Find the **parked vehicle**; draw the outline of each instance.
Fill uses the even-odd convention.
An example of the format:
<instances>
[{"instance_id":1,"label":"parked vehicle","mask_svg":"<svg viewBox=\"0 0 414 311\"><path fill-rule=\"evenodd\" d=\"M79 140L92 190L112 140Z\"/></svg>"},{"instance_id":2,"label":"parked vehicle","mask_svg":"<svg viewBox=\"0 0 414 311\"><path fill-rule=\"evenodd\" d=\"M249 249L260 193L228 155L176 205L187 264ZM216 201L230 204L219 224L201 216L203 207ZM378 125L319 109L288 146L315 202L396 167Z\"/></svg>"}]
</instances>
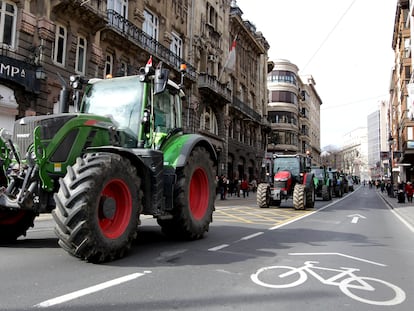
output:
<instances>
[{"instance_id":1,"label":"parked vehicle","mask_svg":"<svg viewBox=\"0 0 414 311\"><path fill-rule=\"evenodd\" d=\"M61 95L61 114L26 117L15 122L13 136L4 129L0 130L0 174L3 178L0 194L0 241L14 241L34 225L34 219L41 213L52 213L56 223L55 230L61 247L74 256L87 261L99 263L122 257L127 252L137 235L140 215L153 215L165 234L191 239L201 238L208 229L212 219L215 196L214 178L217 161L214 149L207 139L200 135L182 133L182 89L168 78L168 70L159 65L155 70L150 62L140 70L140 75L106 79L92 79L88 81L78 76L71 77L71 85L78 96L82 88L84 95L76 113L68 113L68 91L64 86Z\"/></svg>"}]
</instances>

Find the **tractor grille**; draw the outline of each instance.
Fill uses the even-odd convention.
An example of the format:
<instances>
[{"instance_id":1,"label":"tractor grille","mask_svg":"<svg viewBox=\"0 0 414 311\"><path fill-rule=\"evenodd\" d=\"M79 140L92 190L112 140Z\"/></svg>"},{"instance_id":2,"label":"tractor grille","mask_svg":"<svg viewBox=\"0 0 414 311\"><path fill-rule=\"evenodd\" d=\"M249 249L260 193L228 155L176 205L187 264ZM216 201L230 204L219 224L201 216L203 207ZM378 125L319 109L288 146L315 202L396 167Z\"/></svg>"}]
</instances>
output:
<instances>
[{"instance_id":1,"label":"tractor grille","mask_svg":"<svg viewBox=\"0 0 414 311\"><path fill-rule=\"evenodd\" d=\"M28 149L32 144L34 140L33 136L34 130L37 126L42 126L40 134L42 140L49 140L53 138L56 133L66 122L75 117L72 113L67 115L53 115L26 117L16 121L14 125L13 140L18 147L20 151L20 156L25 160Z\"/></svg>"},{"instance_id":2,"label":"tractor grille","mask_svg":"<svg viewBox=\"0 0 414 311\"><path fill-rule=\"evenodd\" d=\"M287 186L287 181L275 181L274 184L274 188L281 189L285 189Z\"/></svg>"}]
</instances>

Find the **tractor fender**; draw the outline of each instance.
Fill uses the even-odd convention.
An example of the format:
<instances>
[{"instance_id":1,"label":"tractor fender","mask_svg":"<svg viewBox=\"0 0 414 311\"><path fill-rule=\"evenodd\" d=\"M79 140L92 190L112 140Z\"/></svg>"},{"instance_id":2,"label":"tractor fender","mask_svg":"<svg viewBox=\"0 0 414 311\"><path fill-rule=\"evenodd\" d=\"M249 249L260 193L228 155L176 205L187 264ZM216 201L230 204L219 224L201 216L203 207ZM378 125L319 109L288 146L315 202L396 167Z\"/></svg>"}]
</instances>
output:
<instances>
[{"instance_id":1,"label":"tractor fender","mask_svg":"<svg viewBox=\"0 0 414 311\"><path fill-rule=\"evenodd\" d=\"M310 173L305 173L303 177L303 184L305 185L305 189L307 190L312 188L310 187L315 187L314 182L314 174Z\"/></svg>"},{"instance_id":2,"label":"tractor fender","mask_svg":"<svg viewBox=\"0 0 414 311\"><path fill-rule=\"evenodd\" d=\"M158 152L151 149L136 149L128 148L113 146L99 146L95 147L90 147L86 150L88 153L97 152L102 152L115 153L129 159L131 162L137 169L141 174L141 178L143 178L144 183L148 182L151 175L150 168L144 161L144 157L151 157L150 152Z\"/></svg>"},{"instance_id":3,"label":"tractor fender","mask_svg":"<svg viewBox=\"0 0 414 311\"><path fill-rule=\"evenodd\" d=\"M217 166L217 161L218 161L216 152L212 144L203 136L196 134L184 134L168 141L162 148L162 150L164 153L164 166L171 166L175 168L184 167L186 164L187 159L190 155L193 149L197 146L201 146L205 148L210 154L210 156L213 161L215 166Z\"/></svg>"}]
</instances>

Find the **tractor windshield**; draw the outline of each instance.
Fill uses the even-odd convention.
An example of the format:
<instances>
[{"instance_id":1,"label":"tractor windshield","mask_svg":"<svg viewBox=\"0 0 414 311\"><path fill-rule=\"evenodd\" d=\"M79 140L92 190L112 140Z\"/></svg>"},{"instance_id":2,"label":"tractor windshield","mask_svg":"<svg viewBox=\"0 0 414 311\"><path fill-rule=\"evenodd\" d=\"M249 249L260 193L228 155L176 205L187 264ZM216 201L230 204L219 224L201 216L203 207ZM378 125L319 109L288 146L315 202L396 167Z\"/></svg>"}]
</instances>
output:
<instances>
[{"instance_id":1,"label":"tractor windshield","mask_svg":"<svg viewBox=\"0 0 414 311\"><path fill-rule=\"evenodd\" d=\"M275 173L279 171L283 171L287 170L290 171L293 176L299 176L300 170L300 160L296 157L277 157L274 161L274 165Z\"/></svg>"},{"instance_id":2,"label":"tractor windshield","mask_svg":"<svg viewBox=\"0 0 414 311\"><path fill-rule=\"evenodd\" d=\"M82 112L95 114L110 117L119 130L124 130L134 137L138 137L139 126L141 121L143 90L144 84L140 82L138 76L129 76L120 78L100 80L90 85L86 90L82 100L81 108Z\"/></svg>"}]
</instances>

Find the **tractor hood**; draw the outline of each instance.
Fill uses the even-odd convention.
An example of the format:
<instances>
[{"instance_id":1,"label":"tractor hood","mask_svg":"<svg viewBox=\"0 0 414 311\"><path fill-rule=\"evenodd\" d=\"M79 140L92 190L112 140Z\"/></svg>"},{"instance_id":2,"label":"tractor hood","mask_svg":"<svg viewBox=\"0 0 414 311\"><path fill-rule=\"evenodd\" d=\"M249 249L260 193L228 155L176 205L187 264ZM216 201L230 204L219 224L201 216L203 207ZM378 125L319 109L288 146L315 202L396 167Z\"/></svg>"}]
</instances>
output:
<instances>
[{"instance_id":1,"label":"tractor hood","mask_svg":"<svg viewBox=\"0 0 414 311\"><path fill-rule=\"evenodd\" d=\"M292 175L291 172L287 171L280 171L275 174L274 179L278 181L283 181L291 178Z\"/></svg>"}]
</instances>

